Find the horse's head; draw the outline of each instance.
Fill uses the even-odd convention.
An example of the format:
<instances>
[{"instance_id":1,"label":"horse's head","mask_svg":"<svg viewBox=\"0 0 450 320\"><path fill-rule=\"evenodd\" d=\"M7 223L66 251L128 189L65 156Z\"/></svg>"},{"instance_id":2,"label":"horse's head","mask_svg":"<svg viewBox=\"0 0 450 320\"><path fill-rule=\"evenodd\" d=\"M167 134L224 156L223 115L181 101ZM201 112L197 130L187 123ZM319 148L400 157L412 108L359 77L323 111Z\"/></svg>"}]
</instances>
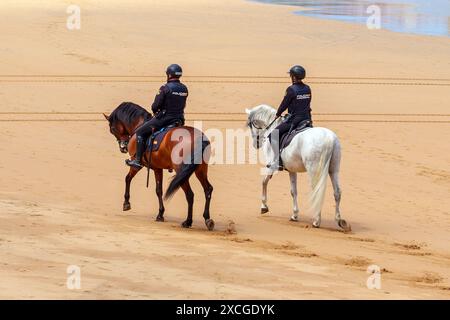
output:
<instances>
[{"instance_id":1,"label":"horse's head","mask_svg":"<svg viewBox=\"0 0 450 320\"><path fill-rule=\"evenodd\" d=\"M103 114L107 121L108 121L111 134L113 134L117 140L121 153L128 153L128 145L131 138L134 134L136 130L143 122L152 118L152 115L143 108L135 103L129 102L123 102L109 115Z\"/></svg>"},{"instance_id":2,"label":"horse's head","mask_svg":"<svg viewBox=\"0 0 450 320\"><path fill-rule=\"evenodd\" d=\"M275 118L276 111L272 107L265 105L261 105L250 109L245 110L248 117L247 120L247 126L250 128L253 141L253 147L257 149L261 148L262 144L262 140L264 139L264 133L270 128L268 128L271 123Z\"/></svg>"},{"instance_id":3,"label":"horse's head","mask_svg":"<svg viewBox=\"0 0 450 320\"><path fill-rule=\"evenodd\" d=\"M116 139L119 145L120 152L125 153L129 152L128 151L128 145L130 138L130 134L123 123L119 120L115 120L110 118L110 117L105 114L103 114L106 120L108 121L109 125L110 132Z\"/></svg>"}]
</instances>

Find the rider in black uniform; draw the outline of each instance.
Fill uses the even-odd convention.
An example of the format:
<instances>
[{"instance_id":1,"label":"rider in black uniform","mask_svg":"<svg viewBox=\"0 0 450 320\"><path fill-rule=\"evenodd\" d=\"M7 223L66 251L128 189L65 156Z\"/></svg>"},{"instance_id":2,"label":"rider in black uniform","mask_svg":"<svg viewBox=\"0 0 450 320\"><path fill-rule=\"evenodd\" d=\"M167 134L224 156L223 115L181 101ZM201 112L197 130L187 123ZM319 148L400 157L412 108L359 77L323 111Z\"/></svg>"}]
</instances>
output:
<instances>
[{"instance_id":1,"label":"rider in black uniform","mask_svg":"<svg viewBox=\"0 0 450 320\"><path fill-rule=\"evenodd\" d=\"M303 122L305 126L312 126L310 102L311 104L311 88L302 82L306 75L306 70L298 64L290 69L289 73L293 84L286 90L286 94L276 114L277 118L281 116L284 111L288 109L287 119L274 130L278 130L278 139L272 137L273 131L269 136L273 150L275 155L273 163L267 167L277 170L283 170L282 162L281 161L279 141L284 134L297 127Z\"/></svg>"},{"instance_id":2,"label":"rider in black uniform","mask_svg":"<svg viewBox=\"0 0 450 320\"><path fill-rule=\"evenodd\" d=\"M152 110L155 116L136 130L137 144L136 156L134 160L126 160L127 165L142 169L141 159L146 149L146 141L151 134L157 130L174 123L177 122L184 124L184 109L186 105L186 101L188 96L188 88L183 84L179 80L182 75L182 68L176 64L172 64L166 69L167 83L160 88L158 95L156 95L154 102L152 106Z\"/></svg>"}]
</instances>

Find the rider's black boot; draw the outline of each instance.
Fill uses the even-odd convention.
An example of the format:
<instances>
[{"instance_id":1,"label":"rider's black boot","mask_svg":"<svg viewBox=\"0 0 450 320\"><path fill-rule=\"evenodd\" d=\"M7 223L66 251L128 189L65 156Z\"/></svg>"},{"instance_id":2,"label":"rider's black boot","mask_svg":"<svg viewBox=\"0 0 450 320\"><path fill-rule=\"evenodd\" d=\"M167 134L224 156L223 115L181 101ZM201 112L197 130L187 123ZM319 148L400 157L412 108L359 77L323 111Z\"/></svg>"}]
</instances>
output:
<instances>
[{"instance_id":1,"label":"rider's black boot","mask_svg":"<svg viewBox=\"0 0 450 320\"><path fill-rule=\"evenodd\" d=\"M128 166L130 166L134 167L138 169L142 168L143 166L141 163L142 156L145 150L145 140L142 136L138 136L137 139L137 145L136 156L134 160L130 160L128 159L125 161Z\"/></svg>"},{"instance_id":2,"label":"rider's black boot","mask_svg":"<svg viewBox=\"0 0 450 320\"><path fill-rule=\"evenodd\" d=\"M266 167L273 170L283 171L284 170L284 166L282 164L281 157L278 162L279 163L276 163L268 164Z\"/></svg>"},{"instance_id":3,"label":"rider's black boot","mask_svg":"<svg viewBox=\"0 0 450 320\"><path fill-rule=\"evenodd\" d=\"M275 155L274 159L272 163L267 165L267 168L274 170L283 171L284 169L281 158L281 153L278 141L277 141L273 139L271 141L271 145Z\"/></svg>"}]
</instances>

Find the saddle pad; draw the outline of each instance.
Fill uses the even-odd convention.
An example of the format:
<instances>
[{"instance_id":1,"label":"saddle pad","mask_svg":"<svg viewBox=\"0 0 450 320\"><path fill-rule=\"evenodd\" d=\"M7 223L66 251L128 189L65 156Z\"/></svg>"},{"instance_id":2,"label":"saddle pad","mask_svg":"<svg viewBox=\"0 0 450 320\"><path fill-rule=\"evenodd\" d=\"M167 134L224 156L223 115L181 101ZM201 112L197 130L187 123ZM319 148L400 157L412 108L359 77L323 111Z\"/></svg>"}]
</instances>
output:
<instances>
[{"instance_id":1,"label":"saddle pad","mask_svg":"<svg viewBox=\"0 0 450 320\"><path fill-rule=\"evenodd\" d=\"M301 122L299 126L298 127L293 129L291 132L286 134L281 138L280 149L281 150L287 147L291 142L296 135L302 132L311 128L312 128L312 123L311 125L309 121L305 122Z\"/></svg>"},{"instance_id":2,"label":"saddle pad","mask_svg":"<svg viewBox=\"0 0 450 320\"><path fill-rule=\"evenodd\" d=\"M167 126L162 128L151 135L147 142L147 150L149 150L152 152L158 151L161 143L164 140L165 136L170 130L171 129L182 126L184 122L177 121Z\"/></svg>"},{"instance_id":3,"label":"saddle pad","mask_svg":"<svg viewBox=\"0 0 450 320\"><path fill-rule=\"evenodd\" d=\"M147 144L147 149L152 152L158 151L161 144L166 135L169 131L169 129L174 128L172 127L166 127L156 132L148 139Z\"/></svg>"}]
</instances>

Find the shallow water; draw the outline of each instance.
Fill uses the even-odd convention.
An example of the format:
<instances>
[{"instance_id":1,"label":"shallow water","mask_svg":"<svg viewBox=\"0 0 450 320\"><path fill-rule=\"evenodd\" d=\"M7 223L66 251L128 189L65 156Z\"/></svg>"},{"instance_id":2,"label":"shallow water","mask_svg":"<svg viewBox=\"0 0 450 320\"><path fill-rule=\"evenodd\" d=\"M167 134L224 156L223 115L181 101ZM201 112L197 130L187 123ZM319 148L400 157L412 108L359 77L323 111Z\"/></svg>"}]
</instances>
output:
<instances>
[{"instance_id":1,"label":"shallow water","mask_svg":"<svg viewBox=\"0 0 450 320\"><path fill-rule=\"evenodd\" d=\"M371 13L367 13L368 6L376 5L381 9L380 23L381 29L385 29L398 32L440 36L449 36L450 20L450 0L381 0L377 1L361 0L254 0L265 3L273 3L287 5L302 6L308 10L295 11L296 14L313 17L366 24L367 20Z\"/></svg>"}]
</instances>

